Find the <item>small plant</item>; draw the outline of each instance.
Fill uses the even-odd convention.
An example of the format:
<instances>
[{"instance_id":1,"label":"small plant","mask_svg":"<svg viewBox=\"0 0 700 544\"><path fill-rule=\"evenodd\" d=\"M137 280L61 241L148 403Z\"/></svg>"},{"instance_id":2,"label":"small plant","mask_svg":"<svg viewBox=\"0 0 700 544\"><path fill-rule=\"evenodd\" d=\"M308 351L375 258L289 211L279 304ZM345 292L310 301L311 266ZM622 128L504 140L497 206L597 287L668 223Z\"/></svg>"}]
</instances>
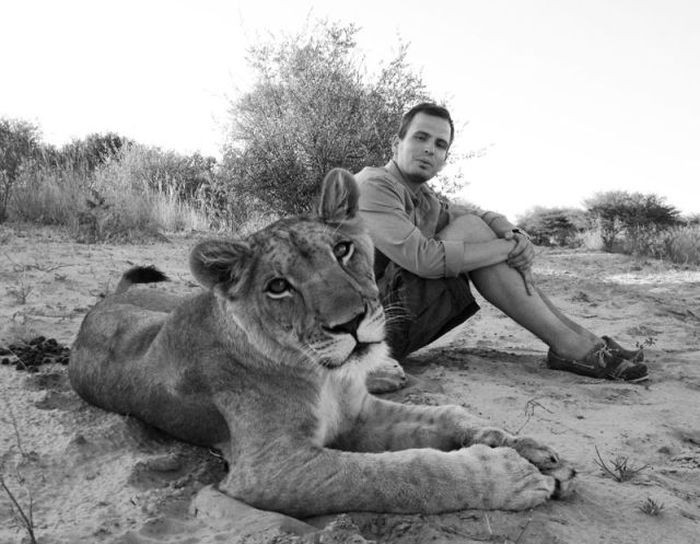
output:
<instances>
[{"instance_id":1,"label":"small plant","mask_svg":"<svg viewBox=\"0 0 700 544\"><path fill-rule=\"evenodd\" d=\"M658 503L649 497L638 507L640 511L650 516L660 516L664 508L664 503Z\"/></svg>"},{"instance_id":2,"label":"small plant","mask_svg":"<svg viewBox=\"0 0 700 544\"><path fill-rule=\"evenodd\" d=\"M648 468L648 465L644 465L640 467L634 467L629 464L628 456L617 456L612 462L612 468L604 461L596 445L597 459L594 459L594 462L618 482L624 482L632 479L635 475Z\"/></svg>"},{"instance_id":3,"label":"small plant","mask_svg":"<svg viewBox=\"0 0 700 544\"><path fill-rule=\"evenodd\" d=\"M33 289L33 287L22 282L17 286L6 289L6 293L14 298L17 304L21 305L25 305L27 301L29 295Z\"/></svg>"},{"instance_id":4,"label":"small plant","mask_svg":"<svg viewBox=\"0 0 700 544\"><path fill-rule=\"evenodd\" d=\"M640 342L636 342L636 347L639 349L643 349L647 347L651 347L655 345L656 343L656 338L652 336L648 336L644 341Z\"/></svg>"}]
</instances>

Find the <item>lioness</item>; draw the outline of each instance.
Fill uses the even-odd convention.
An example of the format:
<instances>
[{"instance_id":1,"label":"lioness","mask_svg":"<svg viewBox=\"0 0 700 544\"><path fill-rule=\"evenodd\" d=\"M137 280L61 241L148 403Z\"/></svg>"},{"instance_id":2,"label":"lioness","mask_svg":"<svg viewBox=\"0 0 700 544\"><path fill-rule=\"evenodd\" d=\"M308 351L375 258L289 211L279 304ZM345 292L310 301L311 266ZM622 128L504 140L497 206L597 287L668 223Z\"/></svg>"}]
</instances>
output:
<instances>
[{"instance_id":1,"label":"lioness","mask_svg":"<svg viewBox=\"0 0 700 544\"><path fill-rule=\"evenodd\" d=\"M95 306L86 316L73 347L69 370L72 386L87 401L108 410L132 415L182 440L221 449L231 468L220 490L253 506L299 516L348 511L433 513L466 509L528 509L567 489L575 473L561 464L556 452L532 439L513 436L495 428L474 427L466 410L457 406L410 406L383 400L367 393L366 373L388 358L384 314L373 275L373 246L357 215L358 186L350 173L336 168L325 177L318 216L282 219L243 240L205 241L194 247L190 259L191 271L206 291L180 301L150 289L129 289L129 284L163 279L154 269L136 268L126 274L116 292Z\"/></svg>"}]
</instances>

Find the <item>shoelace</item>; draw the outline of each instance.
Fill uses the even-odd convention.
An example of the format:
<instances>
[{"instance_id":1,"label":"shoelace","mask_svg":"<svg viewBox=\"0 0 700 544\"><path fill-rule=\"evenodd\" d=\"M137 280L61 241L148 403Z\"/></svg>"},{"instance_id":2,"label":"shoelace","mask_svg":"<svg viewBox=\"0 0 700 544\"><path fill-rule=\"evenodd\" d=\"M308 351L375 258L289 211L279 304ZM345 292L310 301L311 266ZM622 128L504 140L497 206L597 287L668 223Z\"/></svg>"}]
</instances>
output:
<instances>
[{"instance_id":1,"label":"shoelace","mask_svg":"<svg viewBox=\"0 0 700 544\"><path fill-rule=\"evenodd\" d=\"M606 357L609 356L614 356L614 352L607 344L603 344L599 349L595 351L593 355L597 359L597 363L600 368L607 368L607 364Z\"/></svg>"}]
</instances>

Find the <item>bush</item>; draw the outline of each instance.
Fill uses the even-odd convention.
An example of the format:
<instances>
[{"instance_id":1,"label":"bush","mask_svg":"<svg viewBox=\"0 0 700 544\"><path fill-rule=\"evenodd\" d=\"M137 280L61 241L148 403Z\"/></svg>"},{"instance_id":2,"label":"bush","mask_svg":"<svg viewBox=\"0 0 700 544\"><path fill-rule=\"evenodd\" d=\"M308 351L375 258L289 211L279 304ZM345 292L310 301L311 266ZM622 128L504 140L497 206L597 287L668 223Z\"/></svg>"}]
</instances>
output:
<instances>
[{"instance_id":1,"label":"bush","mask_svg":"<svg viewBox=\"0 0 700 544\"><path fill-rule=\"evenodd\" d=\"M586 225L586 216L583 210L572 208L550 208L536 207L517 219L517 225L529 233L533 242L539 245L575 247L579 245L579 235L584 229Z\"/></svg>"},{"instance_id":2,"label":"bush","mask_svg":"<svg viewBox=\"0 0 700 544\"><path fill-rule=\"evenodd\" d=\"M160 236L160 232L175 232L195 229L206 230L209 225L208 217L192 202L187 202L176 193L177 182L169 183L166 187L154 188L153 165L158 163L157 152L134 146L119 153L117 157L100 166L92 173L66 166L49 167L36 165L33 169L24 170L19 177L11 203L11 212L15 218L43 224L65 225L81 242L120 241L136 241ZM172 179L164 175L163 179Z\"/></svg>"},{"instance_id":3,"label":"bush","mask_svg":"<svg viewBox=\"0 0 700 544\"><path fill-rule=\"evenodd\" d=\"M92 173L99 167L117 157L122 149L127 149L136 143L129 139L112 132L104 134L91 134L82 139L76 139L62 147L59 151L50 153L48 158L53 166L66 168L87 173Z\"/></svg>"},{"instance_id":4,"label":"bush","mask_svg":"<svg viewBox=\"0 0 700 544\"><path fill-rule=\"evenodd\" d=\"M14 190L9 210L14 218L39 224L75 226L79 212L84 206L85 197L92 181L82 173L69 168L50 168L46 166L39 166L33 169L24 171L21 175Z\"/></svg>"},{"instance_id":5,"label":"bush","mask_svg":"<svg viewBox=\"0 0 700 544\"><path fill-rule=\"evenodd\" d=\"M40 132L38 127L31 123L21 120L2 118L0 122L0 224L7 220L7 210L12 190L23 169L27 169L38 157L40 149Z\"/></svg>"},{"instance_id":6,"label":"bush","mask_svg":"<svg viewBox=\"0 0 700 544\"><path fill-rule=\"evenodd\" d=\"M397 57L383 68L375 79L369 82L355 51L356 26L322 22L278 42L260 43L249 50L250 65L257 75L257 81L252 90L231 104L231 126L224 156L224 174L228 183L237 187L230 194L235 198L242 194L263 203L275 213L292 214L308 212L313 204L322 179L332 167L343 167L354 172L369 164L384 164L389 158L391 138L407 105L427 98L421 79L406 67L406 48L402 47Z\"/></svg>"},{"instance_id":7,"label":"bush","mask_svg":"<svg viewBox=\"0 0 700 544\"><path fill-rule=\"evenodd\" d=\"M678 264L700 265L700 224L683 226L670 229L662 233L658 236L658 240L655 246L656 257L666 259Z\"/></svg>"},{"instance_id":8,"label":"bush","mask_svg":"<svg viewBox=\"0 0 700 544\"><path fill-rule=\"evenodd\" d=\"M629 193L625 191L613 191L597 194L584 202L589 215L597 224L600 230L605 250L611 251L617 237L624 233L628 252L647 253L651 249L647 247L661 231L679 223L679 211L672 206L666 204L664 198L654 194Z\"/></svg>"}]
</instances>

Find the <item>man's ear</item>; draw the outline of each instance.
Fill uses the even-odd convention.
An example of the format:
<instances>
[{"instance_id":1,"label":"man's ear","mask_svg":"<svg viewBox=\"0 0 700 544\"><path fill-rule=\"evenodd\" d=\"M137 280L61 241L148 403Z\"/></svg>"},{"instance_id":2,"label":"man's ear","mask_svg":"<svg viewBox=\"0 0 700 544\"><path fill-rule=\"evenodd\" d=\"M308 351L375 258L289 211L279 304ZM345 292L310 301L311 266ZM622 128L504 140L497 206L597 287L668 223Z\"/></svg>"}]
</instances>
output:
<instances>
[{"instance_id":1,"label":"man's ear","mask_svg":"<svg viewBox=\"0 0 700 544\"><path fill-rule=\"evenodd\" d=\"M210 240L201 242L194 247L190 255L190 269L194 276L203 286L210 288L223 283L228 287L238 284L241 280L245 271L252 262L253 254L249 246L244 241L230 240Z\"/></svg>"},{"instance_id":2,"label":"man's ear","mask_svg":"<svg viewBox=\"0 0 700 544\"><path fill-rule=\"evenodd\" d=\"M400 139L398 135L394 135L391 142L392 155L395 157L397 152Z\"/></svg>"},{"instance_id":3,"label":"man's ear","mask_svg":"<svg viewBox=\"0 0 700 544\"><path fill-rule=\"evenodd\" d=\"M324 179L322 185L322 189L318 212L319 217L326 223L338 223L355 218L358 210L359 188L354 176L347 170L340 168L335 168L328 173Z\"/></svg>"}]
</instances>

